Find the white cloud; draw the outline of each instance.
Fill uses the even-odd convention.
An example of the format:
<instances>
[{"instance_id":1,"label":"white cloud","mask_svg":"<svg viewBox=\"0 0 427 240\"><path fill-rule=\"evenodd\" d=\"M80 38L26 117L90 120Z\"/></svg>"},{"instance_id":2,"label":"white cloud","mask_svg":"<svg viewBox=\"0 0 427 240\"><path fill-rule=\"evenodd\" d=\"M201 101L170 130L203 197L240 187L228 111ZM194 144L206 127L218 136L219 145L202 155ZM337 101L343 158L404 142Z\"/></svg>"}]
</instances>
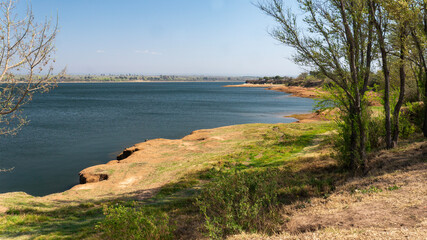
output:
<instances>
[{"instance_id":1,"label":"white cloud","mask_svg":"<svg viewBox=\"0 0 427 240\"><path fill-rule=\"evenodd\" d=\"M97 50L96 53L101 54L105 53L105 50Z\"/></svg>"},{"instance_id":2,"label":"white cloud","mask_svg":"<svg viewBox=\"0 0 427 240\"><path fill-rule=\"evenodd\" d=\"M136 50L135 53L143 54L158 55L162 55L162 53L154 51L148 50Z\"/></svg>"}]
</instances>

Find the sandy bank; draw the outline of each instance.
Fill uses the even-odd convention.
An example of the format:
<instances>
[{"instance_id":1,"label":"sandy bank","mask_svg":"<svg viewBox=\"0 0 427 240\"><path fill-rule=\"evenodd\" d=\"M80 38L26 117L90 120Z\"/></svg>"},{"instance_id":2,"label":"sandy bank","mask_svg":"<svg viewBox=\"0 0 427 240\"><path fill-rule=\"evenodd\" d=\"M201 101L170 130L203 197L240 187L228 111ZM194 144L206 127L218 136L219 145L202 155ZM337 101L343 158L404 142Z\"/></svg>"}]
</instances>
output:
<instances>
[{"instance_id":1,"label":"sandy bank","mask_svg":"<svg viewBox=\"0 0 427 240\"><path fill-rule=\"evenodd\" d=\"M312 87L312 88L303 87L295 86L289 86L274 84L241 84L239 85L226 85L223 87L257 87L264 88L267 90L272 90L282 92L289 93L292 95L291 96L307 98L318 98L322 92L317 88Z\"/></svg>"},{"instance_id":2,"label":"sandy bank","mask_svg":"<svg viewBox=\"0 0 427 240\"><path fill-rule=\"evenodd\" d=\"M113 160L105 164L96 165L85 169L80 172L81 179L84 179L86 183L77 185L66 191L45 196L43 200L64 201L77 201L128 198L144 199L150 197L158 191L164 184L175 181L189 172L195 172L205 168L213 162L218 161L217 157L233 153L241 150L241 144L259 141L262 131L266 131L274 124L243 124L195 131L181 139L172 140L168 139L154 139L143 142L126 149L119 155L118 160Z\"/></svg>"}]
</instances>

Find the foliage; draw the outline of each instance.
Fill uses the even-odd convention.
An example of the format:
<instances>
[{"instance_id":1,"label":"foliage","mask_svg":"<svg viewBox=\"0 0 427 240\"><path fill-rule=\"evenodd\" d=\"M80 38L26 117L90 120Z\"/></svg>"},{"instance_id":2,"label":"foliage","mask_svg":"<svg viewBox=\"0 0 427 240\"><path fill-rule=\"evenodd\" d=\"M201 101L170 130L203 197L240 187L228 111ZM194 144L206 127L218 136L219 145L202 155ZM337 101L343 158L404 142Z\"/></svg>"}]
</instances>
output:
<instances>
[{"instance_id":1,"label":"foliage","mask_svg":"<svg viewBox=\"0 0 427 240\"><path fill-rule=\"evenodd\" d=\"M341 129L343 147L341 149L345 156L346 166L354 170L363 166L366 159L366 134L367 118L366 109L367 105L366 96L371 70L371 63L375 55L373 27L367 1L340 1L302 0L298 2L300 12L285 6L285 0L270 0L261 2L257 5L262 11L273 18L279 25L270 33L274 38L296 50L293 60L298 64L319 72L330 81L330 101L339 108L341 120L339 125Z\"/></svg>"},{"instance_id":2,"label":"foliage","mask_svg":"<svg viewBox=\"0 0 427 240\"><path fill-rule=\"evenodd\" d=\"M147 207L136 207L134 206L128 207L120 205L116 206L104 206L104 214L106 217L102 222L97 225L97 229L101 232L103 239L140 239L155 240L172 239L173 226L169 222L169 218L167 214Z\"/></svg>"},{"instance_id":3,"label":"foliage","mask_svg":"<svg viewBox=\"0 0 427 240\"><path fill-rule=\"evenodd\" d=\"M336 111L337 118L334 119L338 128L338 133L334 138L334 144L338 154L337 159L340 166L346 169L353 169L353 170L364 167L364 159L360 154L361 152L354 148L354 145L363 146L365 151L369 151L370 147L370 139L371 115L372 115L367 106L368 98L373 96L365 95L361 102L360 111L358 115L354 115L344 102L345 96L345 91L344 91L334 83L323 86L324 94L320 95L321 99L317 101L315 108L318 111ZM366 138L362 138L361 131L363 131ZM366 143L361 143L361 141L366 141Z\"/></svg>"},{"instance_id":4,"label":"foliage","mask_svg":"<svg viewBox=\"0 0 427 240\"><path fill-rule=\"evenodd\" d=\"M337 124L339 133L337 136L337 140L335 143L336 149L338 149L339 154L337 159L341 166L347 169L354 170L364 168L364 158L361 156L359 151L357 151L353 148L354 144L352 142L356 141L357 145L361 145L360 144L361 139L354 133L360 131L360 125L364 128L366 139L370 138L370 134L368 126L370 122L370 115L365 109L361 112L362 118L357 120L356 117L350 113L341 110L340 117L337 121ZM369 140L364 147L364 151L369 150ZM357 123L359 120L359 124Z\"/></svg>"},{"instance_id":5,"label":"foliage","mask_svg":"<svg viewBox=\"0 0 427 240\"><path fill-rule=\"evenodd\" d=\"M424 104L420 102L416 102L412 103L406 103L407 111L404 111L403 116L404 117L408 119L408 121L414 125L416 131L421 130L423 126L423 117L425 109Z\"/></svg>"},{"instance_id":6,"label":"foliage","mask_svg":"<svg viewBox=\"0 0 427 240\"><path fill-rule=\"evenodd\" d=\"M402 139L407 139L411 137L417 130L416 126L411 122L409 116L406 114L400 114L399 119L399 132Z\"/></svg>"},{"instance_id":7,"label":"foliage","mask_svg":"<svg viewBox=\"0 0 427 240\"><path fill-rule=\"evenodd\" d=\"M206 221L205 226L208 232L210 238L219 239L227 235L244 231L249 232L260 232L273 233L279 222L277 194L279 188L277 176L277 171L266 171L259 172L236 172L229 175L223 175L213 182L207 185L201 192L197 199L197 205L204 216Z\"/></svg>"},{"instance_id":8,"label":"foliage","mask_svg":"<svg viewBox=\"0 0 427 240\"><path fill-rule=\"evenodd\" d=\"M385 141L384 139L385 135L384 122L384 117L382 116L378 116L376 117L372 117L369 122L368 127L368 142L370 151L379 149L383 147Z\"/></svg>"}]
</instances>

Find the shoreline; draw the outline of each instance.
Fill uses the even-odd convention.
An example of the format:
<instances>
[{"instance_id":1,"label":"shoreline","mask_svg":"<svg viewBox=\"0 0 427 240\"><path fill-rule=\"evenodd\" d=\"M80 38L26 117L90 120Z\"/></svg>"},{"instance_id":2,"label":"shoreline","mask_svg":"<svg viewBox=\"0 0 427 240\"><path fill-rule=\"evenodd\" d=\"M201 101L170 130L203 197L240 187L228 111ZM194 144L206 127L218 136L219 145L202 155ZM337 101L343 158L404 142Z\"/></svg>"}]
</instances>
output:
<instances>
[{"instance_id":1,"label":"shoreline","mask_svg":"<svg viewBox=\"0 0 427 240\"><path fill-rule=\"evenodd\" d=\"M247 132L255 133L261 131L268 131L273 126L283 126L300 125L303 120L290 123L256 123L232 125L215 128L196 130L180 139L171 139L157 138L138 143L123 150L118 156L120 160L111 160L107 163L91 166L80 171L79 175L81 180L85 179L86 183L74 185L67 190L42 196L34 196L21 191L0 193L0 214L5 213L9 209L7 205L1 206L12 199L22 199L19 201L34 201L46 203L58 203L65 202L78 204L89 201L108 201L116 199L125 199L144 200L152 197L159 192L162 187L169 183L177 181L187 174L202 171L218 161L211 156L225 156L239 151L241 141L258 141L258 135L246 136ZM312 122L322 124L322 121Z\"/></svg>"},{"instance_id":2,"label":"shoreline","mask_svg":"<svg viewBox=\"0 0 427 240\"><path fill-rule=\"evenodd\" d=\"M83 169L79 172L80 184L75 185L67 190L38 197L36 198L53 199L64 199L64 195L70 195L65 199L93 199L101 197L100 193L92 196L82 195L76 192L85 191L91 191L98 187L100 191L108 191L114 196L126 194L130 191L120 191L134 184L136 181L141 180L141 177L130 177L126 178L126 175L146 175L147 171L145 170L136 174L136 172L132 173L125 167L125 162L130 162L128 168L132 168L137 164L147 165L134 157L144 152L145 157L150 156L156 161L154 152L164 145L183 143L191 148L190 144L186 142L190 140L203 141L209 138L200 133L207 133L219 131L224 128L232 128L253 124L238 124L209 129L194 130L191 134L187 135L180 139L163 139L159 138L137 143L132 146L125 149L119 154L117 160L111 160L105 163L92 166ZM280 123L287 124L309 122L313 122L325 120L319 117L314 113L305 113L301 114L294 114L283 116L284 117L297 119L291 123ZM122 177L127 180L121 181L121 177L112 177L113 173L119 171L128 171L129 173ZM169 182L160 181L156 184L148 186L151 189L156 189ZM265 88L268 90L274 90L289 93L287 89ZM132 190L148 190L144 187L137 187ZM226 87L243 87L242 85L227 85ZM0 193L0 196L15 193L17 192ZM144 198L154 193L152 192L146 192ZM115 191L110 191L115 188L110 185L117 185ZM253 87L267 87L265 86L250 86ZM203 148L199 152L204 153ZM33 196L29 194L23 193L29 196ZM260 124L264 126L269 124ZM162 154L168 154L166 151ZM158 163L162 163L161 159ZM249 87L245 85L244 87Z\"/></svg>"},{"instance_id":3,"label":"shoreline","mask_svg":"<svg viewBox=\"0 0 427 240\"><path fill-rule=\"evenodd\" d=\"M172 145L189 141L204 142L208 140L229 140L226 138L218 138L214 137L210 138L207 134L216 132L225 129L243 126L260 124L263 125L268 125L270 124L256 123L253 124L246 124L230 125L209 129L201 129L195 130L191 133L179 139L169 139L157 138L137 143L125 149L118 155L116 160L112 160L106 163L93 166L84 169L79 172L80 184L74 186L65 192L70 191L84 189L82 190L90 189L84 186L97 184L100 185L100 189L105 188L106 183L112 180L111 176L108 173L114 172L118 169L113 169L125 162L135 163L143 159L151 157L153 163L159 160L159 159L151 155L155 152L163 145ZM293 87L282 86L269 86L264 89L288 93L292 93L292 96L307 98L315 98L315 88ZM279 123L282 124L294 124L310 122L318 122L328 120L324 117L316 113L300 113L296 114L286 115L282 117L296 119L296 122L286 123ZM119 182L119 186L132 184L137 181L137 177L131 177L126 180ZM245 83L238 85L226 85L222 87L248 87ZM152 195L156 192L144 193L143 199ZM155 188L163 185L171 181L167 181L160 184L158 182ZM252 84L249 87L265 87ZM201 153L206 153L209 149L202 149ZM187 142L186 147L192 148L188 142ZM99 171L101 166L104 168L103 171ZM197 164L189 167L197 167ZM147 174L145 170L142 174ZM167 155L171 155L168 151ZM220 148L218 145L216 148Z\"/></svg>"},{"instance_id":4,"label":"shoreline","mask_svg":"<svg viewBox=\"0 0 427 240\"><path fill-rule=\"evenodd\" d=\"M313 99L318 98L320 97L322 93L319 88L309 87L292 86L288 86L280 84L252 84L244 83L246 84L232 85L226 85L223 87L248 87L265 88L266 90L270 90L287 93L291 94L291 96L296 97L309 98Z\"/></svg>"},{"instance_id":5,"label":"shoreline","mask_svg":"<svg viewBox=\"0 0 427 240\"><path fill-rule=\"evenodd\" d=\"M251 171L265 171L265 165L257 165L264 161L269 164L279 161L275 156L279 156L285 175L280 174L283 188L293 190L285 197L296 200L280 205L282 231L267 236L260 233L239 233L229 238L235 240L259 239L318 238L324 239L353 237L362 238L420 238L427 236L425 228L425 190L427 165L424 160L427 155L427 141L406 142L397 147L398 151L382 150L371 156L365 174L355 175L339 170L329 138L337 131L332 122L316 121L309 116L317 115L326 119L331 112L289 115L296 118L310 121L306 123L244 124L197 130L180 139L153 139L127 148L114 160L82 170L83 174L92 174L93 180L87 175L89 183L77 185L66 191L37 198L19 191L0 195L0 220L5 223L3 235L15 237L18 232L29 238L45 237L49 238L76 237L77 232L81 233L78 238L99 236L99 232L91 230L106 216L102 213L106 206L138 207L147 204L157 207L166 203L165 213L174 222L180 222L175 237L201 239L202 235L200 213L188 210L194 192L204 187L207 181L203 173L223 167L236 171L242 167ZM300 140L310 138L308 143Z\"/></svg>"}]
</instances>

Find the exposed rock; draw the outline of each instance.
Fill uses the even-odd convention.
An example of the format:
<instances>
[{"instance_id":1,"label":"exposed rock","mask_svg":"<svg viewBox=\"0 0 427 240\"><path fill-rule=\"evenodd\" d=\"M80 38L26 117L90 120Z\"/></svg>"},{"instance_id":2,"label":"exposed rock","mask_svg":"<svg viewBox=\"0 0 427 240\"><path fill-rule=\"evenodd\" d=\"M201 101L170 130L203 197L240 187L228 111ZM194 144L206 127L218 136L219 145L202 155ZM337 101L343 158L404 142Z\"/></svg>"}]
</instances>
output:
<instances>
[{"instance_id":1,"label":"exposed rock","mask_svg":"<svg viewBox=\"0 0 427 240\"><path fill-rule=\"evenodd\" d=\"M136 151L140 150L140 149L134 146L133 147L127 148L120 154L116 157L117 160L121 160L125 159L131 155Z\"/></svg>"},{"instance_id":2,"label":"exposed rock","mask_svg":"<svg viewBox=\"0 0 427 240\"><path fill-rule=\"evenodd\" d=\"M79 173L80 184L82 184L98 182L106 180L108 180L108 174L102 173L97 174L81 172L82 173Z\"/></svg>"}]
</instances>

